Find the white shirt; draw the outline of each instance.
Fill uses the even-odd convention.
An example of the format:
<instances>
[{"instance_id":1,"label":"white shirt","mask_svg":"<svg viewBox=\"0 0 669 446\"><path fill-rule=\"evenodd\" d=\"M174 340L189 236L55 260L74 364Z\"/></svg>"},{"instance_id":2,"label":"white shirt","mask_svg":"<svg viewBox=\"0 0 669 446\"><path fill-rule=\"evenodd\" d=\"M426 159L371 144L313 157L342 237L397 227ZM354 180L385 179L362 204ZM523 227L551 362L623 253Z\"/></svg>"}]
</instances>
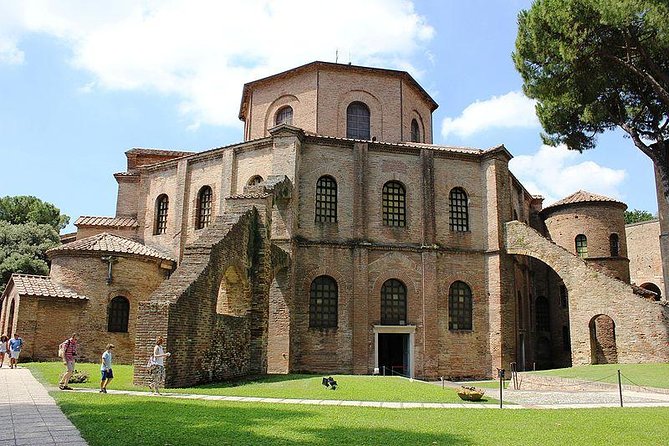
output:
<instances>
[{"instance_id":1,"label":"white shirt","mask_svg":"<svg viewBox=\"0 0 669 446\"><path fill-rule=\"evenodd\" d=\"M160 366L164 366L164 350L162 346L163 345L156 345L154 348L154 360L155 364Z\"/></svg>"}]
</instances>

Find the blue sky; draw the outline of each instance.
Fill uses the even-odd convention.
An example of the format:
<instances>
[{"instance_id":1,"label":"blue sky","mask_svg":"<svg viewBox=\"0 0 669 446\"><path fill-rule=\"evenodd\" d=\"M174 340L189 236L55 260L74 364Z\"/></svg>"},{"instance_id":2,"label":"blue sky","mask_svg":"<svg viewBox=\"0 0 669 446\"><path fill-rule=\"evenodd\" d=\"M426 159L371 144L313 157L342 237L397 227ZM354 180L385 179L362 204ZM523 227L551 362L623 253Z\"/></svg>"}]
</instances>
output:
<instances>
[{"instance_id":1,"label":"blue sky","mask_svg":"<svg viewBox=\"0 0 669 446\"><path fill-rule=\"evenodd\" d=\"M334 61L337 50L340 62L408 70L440 105L434 115L434 142L440 144L487 148L503 143L515 157L509 166L531 192L545 196L547 204L581 189L610 196L626 202L629 207L657 212L652 163L617 131L601 135L596 149L581 154L542 146L532 102L521 94L521 80L511 61L519 10L530 7L531 1L513 0L367 0L341 0L337 2L314 0L172 1L24 1L0 1L0 195L33 195L55 204L74 221L80 215L114 216L117 186L112 173L126 170L124 152L134 146L197 151L239 142L242 138L242 123L236 119L243 83L315 60Z\"/></svg>"}]
</instances>

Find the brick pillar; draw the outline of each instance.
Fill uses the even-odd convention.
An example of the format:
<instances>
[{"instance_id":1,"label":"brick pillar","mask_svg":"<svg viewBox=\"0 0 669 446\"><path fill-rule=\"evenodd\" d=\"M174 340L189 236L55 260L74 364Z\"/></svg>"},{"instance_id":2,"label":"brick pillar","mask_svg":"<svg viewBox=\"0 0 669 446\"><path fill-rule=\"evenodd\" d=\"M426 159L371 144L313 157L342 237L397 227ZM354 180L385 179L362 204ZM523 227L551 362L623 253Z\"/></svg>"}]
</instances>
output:
<instances>
[{"instance_id":1,"label":"brick pillar","mask_svg":"<svg viewBox=\"0 0 669 446\"><path fill-rule=\"evenodd\" d=\"M353 151L354 159L354 178L353 211L354 233L354 238L360 240L367 240L368 215L368 196L366 172L368 168L368 143L355 143Z\"/></svg>"},{"instance_id":2,"label":"brick pillar","mask_svg":"<svg viewBox=\"0 0 669 446\"><path fill-rule=\"evenodd\" d=\"M433 151L423 149L420 156L421 160L422 179L423 225L423 239L422 243L425 245L434 245L436 242L436 220L434 186L434 164Z\"/></svg>"},{"instance_id":3,"label":"brick pillar","mask_svg":"<svg viewBox=\"0 0 669 446\"><path fill-rule=\"evenodd\" d=\"M367 248L360 248L356 247L353 251L353 311L352 337L353 361L353 374L365 374L369 373L369 352L368 348L370 337L370 326L368 308L369 293L368 252Z\"/></svg>"},{"instance_id":4,"label":"brick pillar","mask_svg":"<svg viewBox=\"0 0 669 446\"><path fill-rule=\"evenodd\" d=\"M416 336L421 338L416 339L416 345L422 345L422 353L420 361L415 370L418 376L431 377L436 377L439 373L439 354L440 350L439 345L440 332L439 327L439 318L434 316L439 312L438 303L439 300L436 251L425 251L421 253L422 267L422 313L421 317L422 323L419 331L417 331Z\"/></svg>"},{"instance_id":5,"label":"brick pillar","mask_svg":"<svg viewBox=\"0 0 669 446\"><path fill-rule=\"evenodd\" d=\"M291 356L290 346L291 334L291 310L289 302L290 296L292 296L291 281L288 268L283 268L276 273L271 285L269 293L269 321L268 334L267 373L285 374L290 372Z\"/></svg>"},{"instance_id":6,"label":"brick pillar","mask_svg":"<svg viewBox=\"0 0 669 446\"><path fill-rule=\"evenodd\" d=\"M139 303L137 318L134 359L133 361L134 369L133 384L143 386L147 385L149 376L146 365L149 358L153 353L156 338L162 335L166 342L166 351L170 351L168 335L168 326L170 306L168 302L158 302L144 301Z\"/></svg>"}]
</instances>

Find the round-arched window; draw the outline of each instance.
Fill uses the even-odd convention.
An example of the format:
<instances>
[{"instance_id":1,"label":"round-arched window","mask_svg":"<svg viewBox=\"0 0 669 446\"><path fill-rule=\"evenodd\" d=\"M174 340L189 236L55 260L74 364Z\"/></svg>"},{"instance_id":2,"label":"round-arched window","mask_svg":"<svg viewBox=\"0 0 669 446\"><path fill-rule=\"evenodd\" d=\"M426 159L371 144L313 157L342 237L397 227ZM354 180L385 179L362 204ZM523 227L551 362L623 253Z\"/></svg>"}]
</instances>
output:
<instances>
[{"instance_id":1,"label":"round-arched window","mask_svg":"<svg viewBox=\"0 0 669 446\"><path fill-rule=\"evenodd\" d=\"M275 125L285 124L292 125L293 117L293 111L292 107L288 106L284 106L277 111L275 119Z\"/></svg>"},{"instance_id":2,"label":"round-arched window","mask_svg":"<svg viewBox=\"0 0 669 446\"><path fill-rule=\"evenodd\" d=\"M370 111L367 105L357 101L350 104L347 109L347 127L346 132L347 138L369 140L370 138Z\"/></svg>"}]
</instances>

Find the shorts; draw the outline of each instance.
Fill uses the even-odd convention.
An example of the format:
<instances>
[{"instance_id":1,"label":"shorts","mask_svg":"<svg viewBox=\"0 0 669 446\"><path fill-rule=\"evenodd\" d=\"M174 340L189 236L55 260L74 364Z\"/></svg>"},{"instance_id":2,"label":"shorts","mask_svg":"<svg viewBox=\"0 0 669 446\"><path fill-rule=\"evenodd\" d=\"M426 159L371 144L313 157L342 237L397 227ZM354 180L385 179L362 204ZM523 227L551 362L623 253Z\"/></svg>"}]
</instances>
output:
<instances>
[{"instance_id":1,"label":"shorts","mask_svg":"<svg viewBox=\"0 0 669 446\"><path fill-rule=\"evenodd\" d=\"M112 379L114 378L112 369L108 369L106 370L102 370L101 373L101 380Z\"/></svg>"},{"instance_id":2,"label":"shorts","mask_svg":"<svg viewBox=\"0 0 669 446\"><path fill-rule=\"evenodd\" d=\"M13 359L18 359L20 354L20 351L16 351L12 350L10 352L10 358Z\"/></svg>"},{"instance_id":3,"label":"shorts","mask_svg":"<svg viewBox=\"0 0 669 446\"><path fill-rule=\"evenodd\" d=\"M72 360L67 360L66 363L67 371L70 372L74 372L75 368L75 361L74 359Z\"/></svg>"}]
</instances>

